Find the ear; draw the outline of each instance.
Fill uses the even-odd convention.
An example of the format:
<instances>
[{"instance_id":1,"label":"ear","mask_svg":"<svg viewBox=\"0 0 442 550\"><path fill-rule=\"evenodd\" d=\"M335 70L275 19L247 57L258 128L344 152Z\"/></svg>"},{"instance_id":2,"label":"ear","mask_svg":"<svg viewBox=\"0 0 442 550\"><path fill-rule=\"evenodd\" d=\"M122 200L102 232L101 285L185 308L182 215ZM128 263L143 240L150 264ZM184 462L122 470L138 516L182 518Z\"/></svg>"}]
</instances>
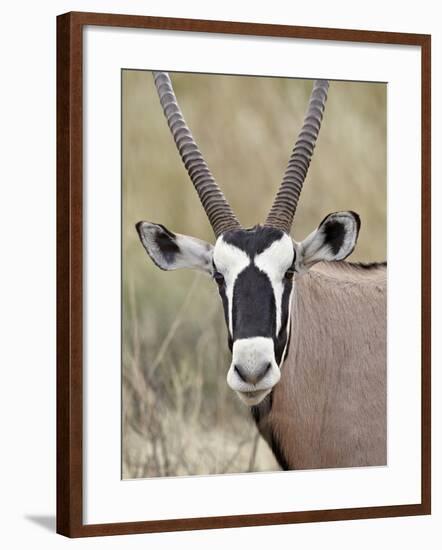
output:
<instances>
[{"instance_id":1,"label":"ear","mask_svg":"<svg viewBox=\"0 0 442 550\"><path fill-rule=\"evenodd\" d=\"M303 241L297 245L297 252L296 269L301 273L309 269L311 266L320 261L333 261L342 260L352 253L355 247L359 232L361 222L359 215L352 211L329 214L321 223L318 228Z\"/></svg>"},{"instance_id":2,"label":"ear","mask_svg":"<svg viewBox=\"0 0 442 550\"><path fill-rule=\"evenodd\" d=\"M160 268L164 270L173 270L181 268L191 268L200 270L208 273L212 273L212 262L213 246L207 242L188 236L173 233L160 224L155 224L143 221L136 224L136 228L141 241L148 254L154 263Z\"/></svg>"}]
</instances>

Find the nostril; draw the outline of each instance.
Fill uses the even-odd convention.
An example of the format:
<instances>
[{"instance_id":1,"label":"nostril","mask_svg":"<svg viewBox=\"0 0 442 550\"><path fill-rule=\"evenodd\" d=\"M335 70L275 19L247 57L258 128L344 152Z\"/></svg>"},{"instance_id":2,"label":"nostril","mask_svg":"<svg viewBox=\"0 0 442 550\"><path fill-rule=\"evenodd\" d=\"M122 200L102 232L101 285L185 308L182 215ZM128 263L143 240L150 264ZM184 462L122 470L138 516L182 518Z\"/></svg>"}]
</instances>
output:
<instances>
[{"instance_id":1,"label":"nostril","mask_svg":"<svg viewBox=\"0 0 442 550\"><path fill-rule=\"evenodd\" d=\"M242 381L246 382L247 380L246 375L243 369L240 365L235 364L234 367L234 371L239 377Z\"/></svg>"},{"instance_id":2,"label":"nostril","mask_svg":"<svg viewBox=\"0 0 442 550\"><path fill-rule=\"evenodd\" d=\"M240 364L235 364L233 368L234 372L239 378L241 380L246 383L255 385L261 381L268 374L272 367L272 363L268 362L258 367L255 368L251 371Z\"/></svg>"},{"instance_id":3,"label":"nostril","mask_svg":"<svg viewBox=\"0 0 442 550\"><path fill-rule=\"evenodd\" d=\"M268 373L270 370L272 365L271 365L270 361L262 366L257 374L256 379L257 383L258 382L264 378Z\"/></svg>"}]
</instances>

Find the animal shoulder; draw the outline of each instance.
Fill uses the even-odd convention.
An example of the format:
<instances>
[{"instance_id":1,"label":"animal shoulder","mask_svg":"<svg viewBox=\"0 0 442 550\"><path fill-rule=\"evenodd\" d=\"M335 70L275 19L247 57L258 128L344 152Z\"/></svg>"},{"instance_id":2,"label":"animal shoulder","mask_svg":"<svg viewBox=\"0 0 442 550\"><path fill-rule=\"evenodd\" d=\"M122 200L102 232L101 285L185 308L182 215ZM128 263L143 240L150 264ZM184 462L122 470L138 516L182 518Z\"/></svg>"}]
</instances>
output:
<instances>
[{"instance_id":1,"label":"animal shoulder","mask_svg":"<svg viewBox=\"0 0 442 550\"><path fill-rule=\"evenodd\" d=\"M315 265L310 271L310 276L314 279L329 279L330 283L342 283L346 284L351 283L358 285L373 285L385 286L387 278L387 262L363 263L359 263L340 261L338 262L321 262Z\"/></svg>"}]
</instances>

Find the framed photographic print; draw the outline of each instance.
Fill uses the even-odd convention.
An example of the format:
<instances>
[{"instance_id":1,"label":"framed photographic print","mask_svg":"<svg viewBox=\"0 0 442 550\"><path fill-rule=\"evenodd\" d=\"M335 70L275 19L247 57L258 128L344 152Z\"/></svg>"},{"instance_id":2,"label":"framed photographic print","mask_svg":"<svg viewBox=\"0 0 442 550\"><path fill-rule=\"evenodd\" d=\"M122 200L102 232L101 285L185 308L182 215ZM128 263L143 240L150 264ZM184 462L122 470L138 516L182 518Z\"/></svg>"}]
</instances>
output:
<instances>
[{"instance_id":1,"label":"framed photographic print","mask_svg":"<svg viewBox=\"0 0 442 550\"><path fill-rule=\"evenodd\" d=\"M57 20L57 247L58 251L57 452L57 532L72 537L430 514L430 36L425 35L70 12Z\"/></svg>"}]
</instances>

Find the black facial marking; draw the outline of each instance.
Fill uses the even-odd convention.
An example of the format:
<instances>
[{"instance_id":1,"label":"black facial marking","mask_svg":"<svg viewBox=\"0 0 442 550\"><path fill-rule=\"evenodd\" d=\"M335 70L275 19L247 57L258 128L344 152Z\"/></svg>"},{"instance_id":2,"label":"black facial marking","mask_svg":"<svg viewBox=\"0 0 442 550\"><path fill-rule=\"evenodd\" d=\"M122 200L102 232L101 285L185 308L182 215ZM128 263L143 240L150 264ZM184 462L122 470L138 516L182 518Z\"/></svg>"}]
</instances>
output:
<instances>
[{"instance_id":1,"label":"black facial marking","mask_svg":"<svg viewBox=\"0 0 442 550\"><path fill-rule=\"evenodd\" d=\"M233 336L234 340L242 338L255 337L271 337L275 334L276 316L276 308L273 290L271 283L266 274L260 271L255 265L251 264L241 272L236 280L233 295L233 308L232 312L233 324Z\"/></svg>"},{"instance_id":2,"label":"black facial marking","mask_svg":"<svg viewBox=\"0 0 442 550\"><path fill-rule=\"evenodd\" d=\"M228 307L228 301L225 290L225 286L218 286L219 293L222 301L224 316L227 327L229 326ZM228 329L228 346L230 350L231 351L232 351L233 343L233 339Z\"/></svg>"},{"instance_id":3,"label":"black facial marking","mask_svg":"<svg viewBox=\"0 0 442 550\"><path fill-rule=\"evenodd\" d=\"M274 228L259 225L247 230L240 229L227 232L223 235L223 240L228 243L231 244L244 251L253 259L254 256L261 253L270 246L273 242L281 239L284 234L284 231Z\"/></svg>"},{"instance_id":4,"label":"black facial marking","mask_svg":"<svg viewBox=\"0 0 442 550\"><path fill-rule=\"evenodd\" d=\"M275 359L279 366L286 359L283 356L286 345L288 350L288 344L287 340L290 336L291 333L287 334L288 320L290 313L289 309L290 299L290 294L292 290L292 280L284 280L284 287L281 305L281 329L279 335L276 335L274 339Z\"/></svg>"},{"instance_id":5,"label":"black facial marking","mask_svg":"<svg viewBox=\"0 0 442 550\"><path fill-rule=\"evenodd\" d=\"M281 240L285 233L279 229L263 226L257 226L246 230L242 229L230 231L223 234L223 241L242 250L251 258L252 262L238 276L235 282L233 293L232 316L233 334L229 334L229 346L231 350L233 342L238 339L258 337L273 338L275 359L279 366L286 357L283 357L289 335L287 329L289 310L290 294L293 287L293 278L281 272L283 291L281 306L281 327L278 334L276 334L276 307L274 291L272 284L266 273L260 270L253 262L254 257L270 247L273 242ZM229 319L228 310L229 306L224 287L218 286L223 304L225 318L227 326ZM288 271L294 271L295 257L293 263ZM216 265L212 264L215 271ZM271 399L267 402L271 404Z\"/></svg>"}]
</instances>

